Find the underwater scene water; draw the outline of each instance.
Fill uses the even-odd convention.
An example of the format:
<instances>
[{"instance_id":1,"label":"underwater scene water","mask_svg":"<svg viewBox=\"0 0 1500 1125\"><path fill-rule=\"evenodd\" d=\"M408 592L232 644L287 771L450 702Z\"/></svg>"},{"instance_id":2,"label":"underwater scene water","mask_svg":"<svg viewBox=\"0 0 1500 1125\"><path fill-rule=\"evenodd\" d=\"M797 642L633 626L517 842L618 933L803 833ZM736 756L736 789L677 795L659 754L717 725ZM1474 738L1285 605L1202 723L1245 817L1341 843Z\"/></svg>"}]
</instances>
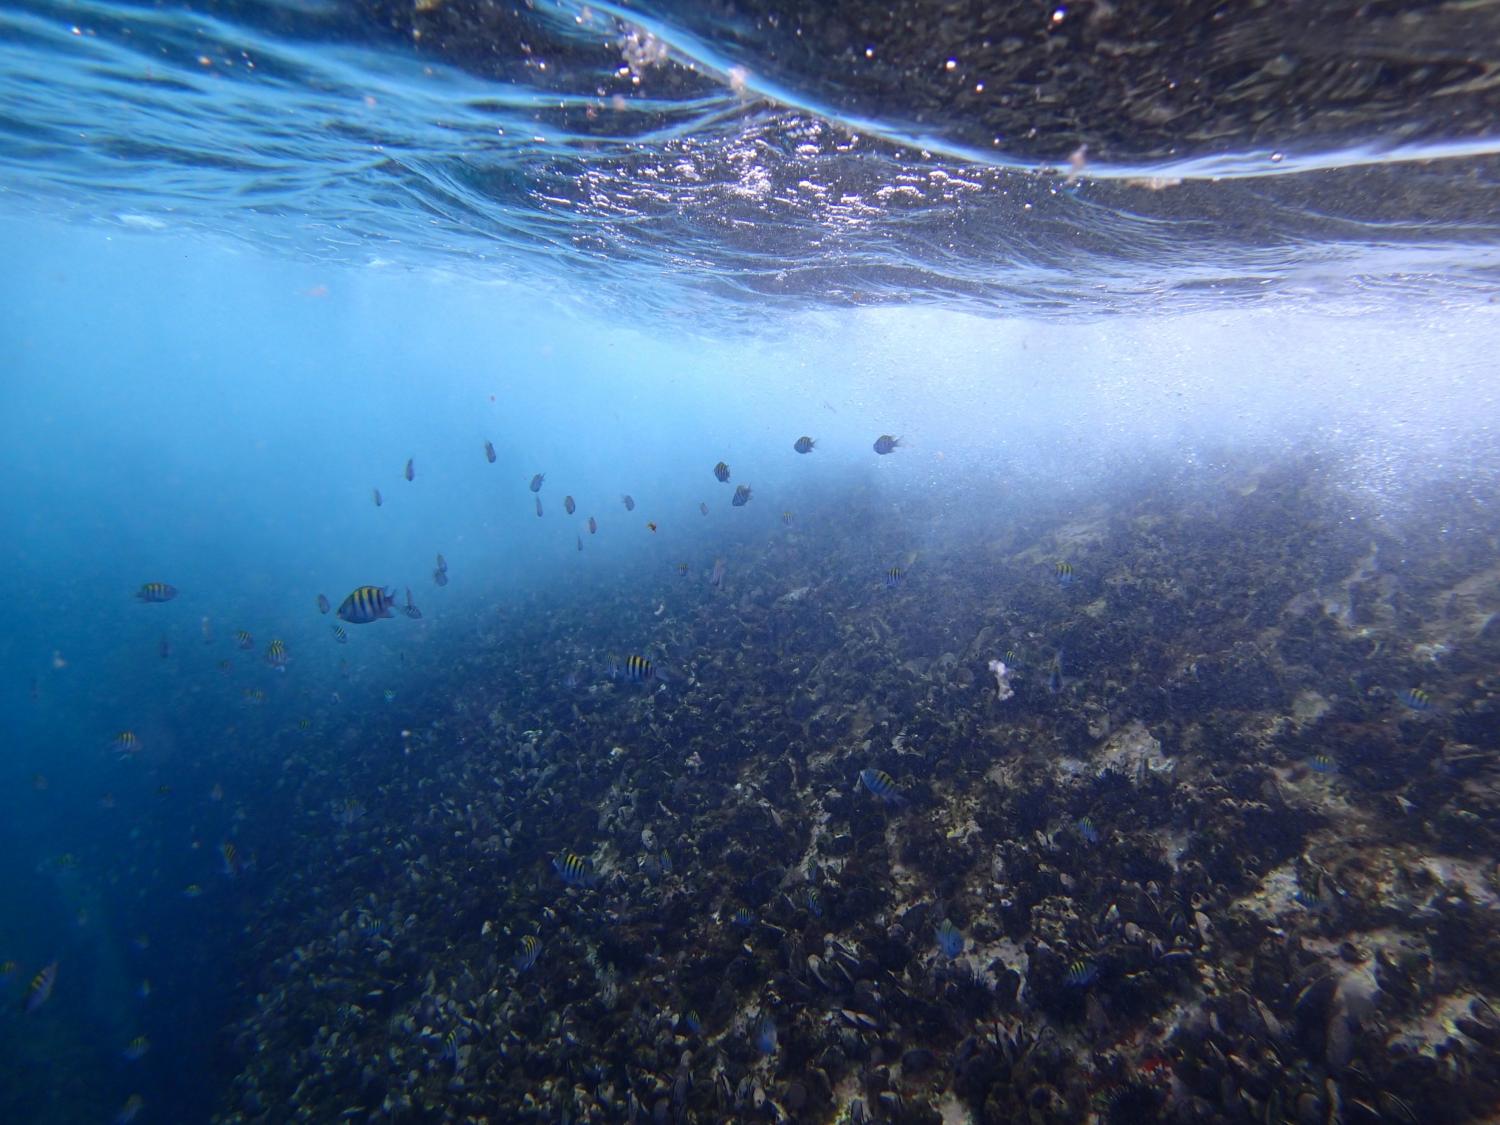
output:
<instances>
[{"instance_id":1,"label":"underwater scene water","mask_svg":"<svg viewBox=\"0 0 1500 1125\"><path fill-rule=\"evenodd\" d=\"M1499 12L1490 4L1327 5L828 3L159 2L21 0L0 10L0 427L7 624L0 636L0 1122L1295 1122L1464 1122L1500 1120L1500 453Z\"/></svg>"}]
</instances>

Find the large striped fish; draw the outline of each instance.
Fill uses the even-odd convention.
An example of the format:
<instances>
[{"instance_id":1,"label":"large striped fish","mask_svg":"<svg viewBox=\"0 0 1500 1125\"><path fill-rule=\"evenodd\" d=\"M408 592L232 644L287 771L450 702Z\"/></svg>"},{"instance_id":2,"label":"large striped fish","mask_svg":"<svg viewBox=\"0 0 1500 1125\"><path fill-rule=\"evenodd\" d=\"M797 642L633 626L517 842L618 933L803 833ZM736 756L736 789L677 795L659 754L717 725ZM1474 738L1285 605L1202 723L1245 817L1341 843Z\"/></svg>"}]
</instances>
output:
<instances>
[{"instance_id":1,"label":"large striped fish","mask_svg":"<svg viewBox=\"0 0 1500 1125\"><path fill-rule=\"evenodd\" d=\"M369 623L381 618L392 618L391 608L395 603L395 589L366 585L358 588L348 595L337 611L337 616L344 621L357 624Z\"/></svg>"}]
</instances>

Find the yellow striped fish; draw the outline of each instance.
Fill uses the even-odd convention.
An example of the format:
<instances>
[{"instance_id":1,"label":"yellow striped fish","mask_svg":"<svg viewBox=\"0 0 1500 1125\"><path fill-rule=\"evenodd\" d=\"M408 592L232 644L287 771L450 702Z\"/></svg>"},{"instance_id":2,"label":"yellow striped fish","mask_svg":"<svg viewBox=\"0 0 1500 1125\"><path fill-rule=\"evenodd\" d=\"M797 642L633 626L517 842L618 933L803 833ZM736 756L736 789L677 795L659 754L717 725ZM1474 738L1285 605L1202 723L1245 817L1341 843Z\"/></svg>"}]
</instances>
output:
<instances>
[{"instance_id":1,"label":"yellow striped fish","mask_svg":"<svg viewBox=\"0 0 1500 1125\"><path fill-rule=\"evenodd\" d=\"M138 736L132 731L126 730L120 732L112 741L111 745L115 751L123 755L129 755L137 753L142 749L142 744Z\"/></svg>"},{"instance_id":2,"label":"yellow striped fish","mask_svg":"<svg viewBox=\"0 0 1500 1125\"><path fill-rule=\"evenodd\" d=\"M161 582L147 582L142 585L135 595L139 600L149 603L156 603L169 601L176 597L178 593L177 589L169 584Z\"/></svg>"},{"instance_id":3,"label":"yellow striped fish","mask_svg":"<svg viewBox=\"0 0 1500 1125\"><path fill-rule=\"evenodd\" d=\"M358 624L370 623L380 618L392 618L391 608L395 603L395 590L367 584L356 589L348 595L337 611L337 616L346 622Z\"/></svg>"},{"instance_id":4,"label":"yellow striped fish","mask_svg":"<svg viewBox=\"0 0 1500 1125\"><path fill-rule=\"evenodd\" d=\"M633 654L626 657L622 663L612 660L610 669L612 678L618 679L622 678L635 682L648 682L654 678L655 670L650 660L642 656Z\"/></svg>"},{"instance_id":5,"label":"yellow striped fish","mask_svg":"<svg viewBox=\"0 0 1500 1125\"><path fill-rule=\"evenodd\" d=\"M277 638L271 641L266 651L265 658L268 664L279 670L284 669L289 659L285 644L281 639Z\"/></svg>"}]
</instances>

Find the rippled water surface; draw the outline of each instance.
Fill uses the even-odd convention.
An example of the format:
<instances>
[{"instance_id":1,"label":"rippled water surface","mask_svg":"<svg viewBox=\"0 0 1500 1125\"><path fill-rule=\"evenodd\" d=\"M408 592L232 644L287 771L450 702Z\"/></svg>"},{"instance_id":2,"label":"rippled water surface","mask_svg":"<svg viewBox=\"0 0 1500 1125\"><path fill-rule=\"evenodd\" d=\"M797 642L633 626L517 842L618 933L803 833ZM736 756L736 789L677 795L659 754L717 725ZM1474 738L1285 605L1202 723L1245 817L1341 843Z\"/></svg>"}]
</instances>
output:
<instances>
[{"instance_id":1,"label":"rippled water surface","mask_svg":"<svg viewBox=\"0 0 1500 1125\"><path fill-rule=\"evenodd\" d=\"M0 157L13 207L138 227L227 232L289 253L356 263L381 259L481 276L533 276L623 307L670 314L688 292L729 318L750 308L916 301L1025 312L1128 311L1248 302L1377 304L1417 289L1457 300L1484 299L1494 279L1497 206L1492 5L1322 7L1316 20L1191 4L798 6L748 2L707 5L207 4L20 3L0 13L6 65L0 84Z\"/></svg>"}]
</instances>

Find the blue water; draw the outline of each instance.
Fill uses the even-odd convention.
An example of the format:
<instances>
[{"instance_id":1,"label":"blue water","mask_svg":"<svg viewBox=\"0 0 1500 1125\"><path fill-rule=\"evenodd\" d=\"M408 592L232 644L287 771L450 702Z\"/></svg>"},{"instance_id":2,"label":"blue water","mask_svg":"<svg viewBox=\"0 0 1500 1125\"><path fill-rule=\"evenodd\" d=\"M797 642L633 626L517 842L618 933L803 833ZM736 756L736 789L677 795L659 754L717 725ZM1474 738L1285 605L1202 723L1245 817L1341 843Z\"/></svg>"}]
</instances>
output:
<instances>
[{"instance_id":1,"label":"blue water","mask_svg":"<svg viewBox=\"0 0 1500 1125\"><path fill-rule=\"evenodd\" d=\"M134 1093L145 1121L206 1121L237 1103L232 1083L254 1054L241 1029L280 979L256 937L271 916L294 927L351 904L322 901L299 880L309 854L342 857L331 842L331 806L360 798L390 825L422 810L379 806L423 771L422 733L511 704L499 669L530 695L515 723L554 721L569 670L597 686L611 655L652 645L669 691L718 658L688 645L704 622L730 621L813 577L849 586L821 610L837 647L839 620L862 619L897 564L910 568L897 598L923 597L924 573L967 576L1023 528L1095 519L1109 496L1247 496L1286 464L1335 497L1338 532L1439 551L1493 534L1496 316L1492 146L1483 136L1427 137L1424 168L1364 154L1373 135L1321 136L1273 177L1252 175L1264 154L1123 152L1095 180L1040 169L1059 154L1011 149L983 163L956 121L875 120L837 91L793 85L785 55L751 92L725 71L745 56L743 39L721 58L669 6L641 14L676 53L671 82L614 40L627 75L584 61L556 77L532 57L509 77L478 73L350 32L333 10L26 4L0 15L0 490L7 628L0 634L0 1121L111 1121ZM366 583L409 589L422 617L344 626L316 609ZM993 607L954 599L913 612L913 636L937 613L971 635ZM45 963L60 962L47 1004L23 1018L24 986ZM714 608L706 576L727 558L735 609ZM181 592L164 605L131 596L143 582L168 581ZM554 4L535 17L557 32L586 16ZM646 90L617 105L606 86L645 75ZM1193 175L1193 161L1229 159L1224 183ZM109 745L125 729L143 748L122 761ZM264 659L273 637L290 652L284 672ZM904 442L889 458L871 443L883 433ZM442 588L430 576L440 552L450 568ZM730 505L733 485L753 487L743 508ZM228 874L220 848L232 843L238 870Z\"/></svg>"}]
</instances>

